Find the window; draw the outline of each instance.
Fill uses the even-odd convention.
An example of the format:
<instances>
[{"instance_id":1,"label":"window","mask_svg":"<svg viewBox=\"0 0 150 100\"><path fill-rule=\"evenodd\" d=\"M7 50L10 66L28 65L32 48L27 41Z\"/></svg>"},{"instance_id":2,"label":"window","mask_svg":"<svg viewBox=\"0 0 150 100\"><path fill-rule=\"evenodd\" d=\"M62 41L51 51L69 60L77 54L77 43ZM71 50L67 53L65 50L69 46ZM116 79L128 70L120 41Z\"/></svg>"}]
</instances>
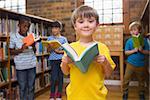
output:
<instances>
[{"instance_id":1,"label":"window","mask_svg":"<svg viewBox=\"0 0 150 100\"><path fill-rule=\"evenodd\" d=\"M27 0L0 0L0 8L5 8L9 10L10 10L21 13L25 13L26 12L25 7L25 1Z\"/></svg>"},{"instance_id":2,"label":"window","mask_svg":"<svg viewBox=\"0 0 150 100\"><path fill-rule=\"evenodd\" d=\"M122 4L123 6L122 2L124 1L120 0L85 0L84 4L85 2L85 6L86 5L90 6L96 9L99 15L99 20L100 24L109 24L118 23L122 23L123 21L123 8Z\"/></svg>"}]
</instances>

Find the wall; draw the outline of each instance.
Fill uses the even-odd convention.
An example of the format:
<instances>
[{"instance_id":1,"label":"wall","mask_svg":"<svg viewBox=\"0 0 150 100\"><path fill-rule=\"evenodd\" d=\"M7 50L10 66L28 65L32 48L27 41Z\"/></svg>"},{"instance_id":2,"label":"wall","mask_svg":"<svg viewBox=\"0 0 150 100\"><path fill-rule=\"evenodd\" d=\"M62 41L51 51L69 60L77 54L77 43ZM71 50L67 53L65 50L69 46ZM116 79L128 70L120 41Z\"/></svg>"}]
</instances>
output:
<instances>
[{"instance_id":1,"label":"wall","mask_svg":"<svg viewBox=\"0 0 150 100\"><path fill-rule=\"evenodd\" d=\"M70 37L70 34L72 36L75 36L71 34L74 34L74 31L71 24L70 19L72 12L75 8L75 7L79 6L84 3L84 0L26 0L27 8L27 13L44 17L51 19L57 19L61 21L65 24L65 31L64 35ZM128 27L130 22L134 20L140 20L140 18L146 3L149 0L123 0L123 21L124 21L123 23L125 26L124 34L129 34L129 32ZM68 39L72 40L70 38Z\"/></svg>"},{"instance_id":2,"label":"wall","mask_svg":"<svg viewBox=\"0 0 150 100\"><path fill-rule=\"evenodd\" d=\"M27 13L30 14L36 15L39 16L50 19L55 20L59 20L63 23L65 27L64 30L63 35L67 36L69 41L72 41L72 38L69 37L74 36L74 31L72 27L70 19L71 15L77 4L76 5L76 0L26 0Z\"/></svg>"},{"instance_id":3,"label":"wall","mask_svg":"<svg viewBox=\"0 0 150 100\"><path fill-rule=\"evenodd\" d=\"M124 33L126 34L130 34L129 33L128 27L130 22L136 20L140 20L141 16L147 1L149 0L123 0L123 8L124 12L123 10L124 14L124 17L123 15L124 19L123 18L125 27Z\"/></svg>"}]
</instances>

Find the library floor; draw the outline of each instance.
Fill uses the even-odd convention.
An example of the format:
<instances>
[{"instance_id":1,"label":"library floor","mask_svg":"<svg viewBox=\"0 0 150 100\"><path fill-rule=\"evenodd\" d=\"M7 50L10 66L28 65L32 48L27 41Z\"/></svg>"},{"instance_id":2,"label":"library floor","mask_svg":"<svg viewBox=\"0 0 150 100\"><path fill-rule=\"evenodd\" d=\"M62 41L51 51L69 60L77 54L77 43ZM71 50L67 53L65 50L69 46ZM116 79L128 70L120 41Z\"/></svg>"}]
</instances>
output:
<instances>
[{"instance_id":1,"label":"library floor","mask_svg":"<svg viewBox=\"0 0 150 100\"><path fill-rule=\"evenodd\" d=\"M122 92L120 91L120 87L118 86L105 86L108 88L109 92L108 93L107 100L122 100ZM138 87L130 87L129 92L129 99L127 100L139 100L139 98L137 90ZM46 92L42 94L37 97L36 96L36 100L49 100L49 93L51 92L47 91ZM145 97L146 95L146 100L149 100L150 97L148 91L147 93L148 89L147 87L146 93ZM65 89L63 89L63 95L62 100L67 100L66 97L65 93Z\"/></svg>"}]
</instances>

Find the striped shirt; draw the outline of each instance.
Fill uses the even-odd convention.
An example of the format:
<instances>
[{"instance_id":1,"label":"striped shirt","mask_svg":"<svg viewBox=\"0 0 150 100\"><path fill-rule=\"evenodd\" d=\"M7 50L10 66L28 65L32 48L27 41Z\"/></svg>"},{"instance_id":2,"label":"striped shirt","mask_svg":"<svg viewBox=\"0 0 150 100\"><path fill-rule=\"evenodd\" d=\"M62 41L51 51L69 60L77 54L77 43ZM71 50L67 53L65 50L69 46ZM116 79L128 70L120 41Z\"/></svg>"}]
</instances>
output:
<instances>
[{"instance_id":1,"label":"striped shirt","mask_svg":"<svg viewBox=\"0 0 150 100\"><path fill-rule=\"evenodd\" d=\"M36 67L36 57L32 48L32 46L28 46L28 49L24 50L23 52L19 54L14 56L14 60L15 64L17 70L21 70L28 69ZM11 33L10 38L10 43L9 48L13 49L17 49L16 50L21 48L23 44L22 40L24 37L18 33L14 34L16 33Z\"/></svg>"},{"instance_id":2,"label":"striped shirt","mask_svg":"<svg viewBox=\"0 0 150 100\"><path fill-rule=\"evenodd\" d=\"M57 40L62 44L66 43L67 41L66 37L62 36L58 37L53 36L49 36L47 40L49 41L52 40ZM58 54L53 51L50 52L49 60L58 60L62 59L63 54ZM62 49L61 46L59 49L63 50Z\"/></svg>"}]
</instances>

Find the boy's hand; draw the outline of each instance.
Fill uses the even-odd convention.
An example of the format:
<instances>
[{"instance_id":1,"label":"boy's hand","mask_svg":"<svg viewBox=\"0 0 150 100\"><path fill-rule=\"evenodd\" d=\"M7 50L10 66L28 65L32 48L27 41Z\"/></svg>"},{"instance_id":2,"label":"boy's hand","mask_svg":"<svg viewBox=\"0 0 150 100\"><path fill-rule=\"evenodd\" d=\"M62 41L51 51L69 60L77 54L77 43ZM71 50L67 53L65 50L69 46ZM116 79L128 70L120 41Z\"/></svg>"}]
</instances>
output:
<instances>
[{"instance_id":1,"label":"boy's hand","mask_svg":"<svg viewBox=\"0 0 150 100\"><path fill-rule=\"evenodd\" d=\"M138 49L141 53L143 50L143 48L141 47Z\"/></svg>"},{"instance_id":2,"label":"boy's hand","mask_svg":"<svg viewBox=\"0 0 150 100\"><path fill-rule=\"evenodd\" d=\"M95 61L101 64L105 64L107 61L106 57L104 55L100 55L99 53L99 55L95 57Z\"/></svg>"},{"instance_id":3,"label":"boy's hand","mask_svg":"<svg viewBox=\"0 0 150 100\"><path fill-rule=\"evenodd\" d=\"M70 57L66 56L63 56L62 61L63 62L67 64L73 63L73 62Z\"/></svg>"},{"instance_id":4,"label":"boy's hand","mask_svg":"<svg viewBox=\"0 0 150 100\"><path fill-rule=\"evenodd\" d=\"M140 49L137 48L133 49L134 54L135 53L139 51L138 50Z\"/></svg>"},{"instance_id":5,"label":"boy's hand","mask_svg":"<svg viewBox=\"0 0 150 100\"><path fill-rule=\"evenodd\" d=\"M23 51L24 50L28 48L28 45L27 47L25 42L22 46L21 50Z\"/></svg>"}]
</instances>

